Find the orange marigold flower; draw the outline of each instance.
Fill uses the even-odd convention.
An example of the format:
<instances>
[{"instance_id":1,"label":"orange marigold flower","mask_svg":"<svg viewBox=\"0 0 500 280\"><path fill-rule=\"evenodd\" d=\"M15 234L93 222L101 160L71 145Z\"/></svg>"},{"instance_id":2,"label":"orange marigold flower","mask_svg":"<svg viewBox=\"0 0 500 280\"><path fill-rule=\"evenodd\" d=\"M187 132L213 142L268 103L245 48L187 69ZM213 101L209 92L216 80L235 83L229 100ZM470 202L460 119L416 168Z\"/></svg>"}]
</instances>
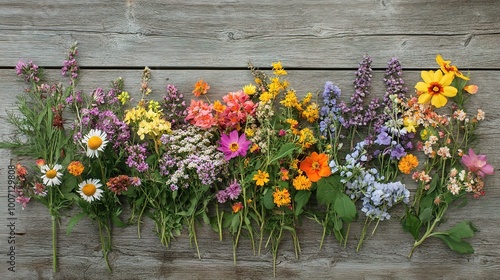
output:
<instances>
[{"instance_id":1,"label":"orange marigold flower","mask_svg":"<svg viewBox=\"0 0 500 280\"><path fill-rule=\"evenodd\" d=\"M237 213L243 209L243 204L241 202L237 202L233 204L232 207L233 213Z\"/></svg>"},{"instance_id":2,"label":"orange marigold flower","mask_svg":"<svg viewBox=\"0 0 500 280\"><path fill-rule=\"evenodd\" d=\"M306 157L300 164L300 169L305 172L307 176L310 181L315 182L319 181L323 177L327 177L331 174L331 170L328 163L328 156L325 154L320 154L313 152L310 156Z\"/></svg>"},{"instance_id":3,"label":"orange marigold flower","mask_svg":"<svg viewBox=\"0 0 500 280\"><path fill-rule=\"evenodd\" d=\"M194 95L198 97L198 96L206 94L210 88L209 84L202 80L200 80L195 84L194 89L192 92Z\"/></svg>"},{"instance_id":4,"label":"orange marigold flower","mask_svg":"<svg viewBox=\"0 0 500 280\"><path fill-rule=\"evenodd\" d=\"M81 162L77 161L73 161L68 165L67 169L69 173L75 176L79 176L83 173L84 169L85 169L83 164Z\"/></svg>"},{"instance_id":5,"label":"orange marigold flower","mask_svg":"<svg viewBox=\"0 0 500 280\"><path fill-rule=\"evenodd\" d=\"M287 206L290 205L291 201L291 197L290 194L287 189L280 190L279 188L276 188L274 192L273 193L273 200L275 204L279 207L283 206Z\"/></svg>"},{"instance_id":6,"label":"orange marigold flower","mask_svg":"<svg viewBox=\"0 0 500 280\"><path fill-rule=\"evenodd\" d=\"M417 167L419 163L417 157L412 154L407 154L406 156L402 157L400 161L399 162L398 167L401 172L405 174L410 174L411 170Z\"/></svg>"},{"instance_id":7,"label":"orange marigold flower","mask_svg":"<svg viewBox=\"0 0 500 280\"><path fill-rule=\"evenodd\" d=\"M310 190L312 183L307 177L303 175L299 175L293 179L293 185L296 190Z\"/></svg>"}]
</instances>

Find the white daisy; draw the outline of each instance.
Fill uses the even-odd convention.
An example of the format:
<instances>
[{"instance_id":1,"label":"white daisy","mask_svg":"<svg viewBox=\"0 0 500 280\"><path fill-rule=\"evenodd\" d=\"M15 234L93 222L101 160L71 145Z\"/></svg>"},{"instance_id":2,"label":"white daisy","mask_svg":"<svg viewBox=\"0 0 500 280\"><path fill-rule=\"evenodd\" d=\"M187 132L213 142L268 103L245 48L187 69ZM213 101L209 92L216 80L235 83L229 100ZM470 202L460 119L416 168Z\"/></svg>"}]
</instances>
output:
<instances>
[{"instance_id":1,"label":"white daisy","mask_svg":"<svg viewBox=\"0 0 500 280\"><path fill-rule=\"evenodd\" d=\"M107 134L104 132L100 130L96 129L92 129L87 135L85 135L82 141L84 145L86 145L87 149L86 153L88 157L92 158L95 157L97 158L99 155L99 151L103 151L106 146L108 142L106 138Z\"/></svg>"},{"instance_id":2,"label":"white daisy","mask_svg":"<svg viewBox=\"0 0 500 280\"><path fill-rule=\"evenodd\" d=\"M83 199L90 203L93 201L95 201L99 200L102 196L103 190L101 189L102 185L98 179L87 179L79 184L79 190L77 191Z\"/></svg>"},{"instance_id":3,"label":"white daisy","mask_svg":"<svg viewBox=\"0 0 500 280\"><path fill-rule=\"evenodd\" d=\"M53 165L55 166L49 167L49 165L44 165L40 167L41 171L43 175L40 177L43 179L43 183L48 186L56 186L61 184L61 180L60 179L63 174L58 171L62 169L62 166L58 164Z\"/></svg>"}]
</instances>

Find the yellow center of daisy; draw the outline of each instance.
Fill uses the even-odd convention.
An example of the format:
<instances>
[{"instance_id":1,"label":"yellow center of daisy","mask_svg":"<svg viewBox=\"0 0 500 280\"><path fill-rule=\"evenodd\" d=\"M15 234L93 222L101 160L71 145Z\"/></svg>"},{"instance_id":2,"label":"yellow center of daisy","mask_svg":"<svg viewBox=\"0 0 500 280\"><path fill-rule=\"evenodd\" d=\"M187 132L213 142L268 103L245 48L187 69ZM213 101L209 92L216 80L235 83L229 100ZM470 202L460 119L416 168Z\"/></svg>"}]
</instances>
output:
<instances>
[{"instance_id":1,"label":"yellow center of daisy","mask_svg":"<svg viewBox=\"0 0 500 280\"><path fill-rule=\"evenodd\" d=\"M234 142L229 145L229 149L233 152L234 152L238 151L239 147L238 143Z\"/></svg>"},{"instance_id":2,"label":"yellow center of daisy","mask_svg":"<svg viewBox=\"0 0 500 280\"><path fill-rule=\"evenodd\" d=\"M48 170L45 175L47 178L52 179L56 177L57 173L58 172L54 169L50 169L52 170Z\"/></svg>"},{"instance_id":3,"label":"yellow center of daisy","mask_svg":"<svg viewBox=\"0 0 500 280\"><path fill-rule=\"evenodd\" d=\"M92 136L88 141L88 146L91 150L95 150L99 148L102 144L103 141L102 140L99 136Z\"/></svg>"},{"instance_id":4,"label":"yellow center of daisy","mask_svg":"<svg viewBox=\"0 0 500 280\"><path fill-rule=\"evenodd\" d=\"M97 188L96 187L94 184L87 184L83 186L82 191L86 196L91 196L95 194Z\"/></svg>"}]
</instances>

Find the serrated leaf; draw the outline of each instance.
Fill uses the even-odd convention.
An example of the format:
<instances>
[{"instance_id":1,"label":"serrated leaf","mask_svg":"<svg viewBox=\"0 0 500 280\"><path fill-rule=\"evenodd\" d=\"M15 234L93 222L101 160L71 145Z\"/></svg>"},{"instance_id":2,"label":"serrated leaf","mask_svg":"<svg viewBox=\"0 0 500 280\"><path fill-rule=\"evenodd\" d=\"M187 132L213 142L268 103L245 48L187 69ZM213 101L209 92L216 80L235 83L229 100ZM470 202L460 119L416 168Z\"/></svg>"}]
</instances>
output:
<instances>
[{"instance_id":1,"label":"serrated leaf","mask_svg":"<svg viewBox=\"0 0 500 280\"><path fill-rule=\"evenodd\" d=\"M445 232L450 236L450 237L456 241L460 241L463 238L468 238L473 237L477 229L470 221L463 221L456 225L452 228Z\"/></svg>"}]
</instances>

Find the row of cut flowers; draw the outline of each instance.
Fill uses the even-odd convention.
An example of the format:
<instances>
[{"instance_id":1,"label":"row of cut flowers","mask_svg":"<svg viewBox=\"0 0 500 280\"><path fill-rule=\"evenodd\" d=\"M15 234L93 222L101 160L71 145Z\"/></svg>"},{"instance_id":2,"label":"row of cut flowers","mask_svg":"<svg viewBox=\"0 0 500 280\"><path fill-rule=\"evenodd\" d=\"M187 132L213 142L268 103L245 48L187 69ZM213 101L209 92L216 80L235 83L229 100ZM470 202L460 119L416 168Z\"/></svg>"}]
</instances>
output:
<instances>
[{"instance_id":1,"label":"row of cut flowers","mask_svg":"<svg viewBox=\"0 0 500 280\"><path fill-rule=\"evenodd\" d=\"M151 99L151 71L146 67L142 73L138 99L134 100L124 89L124 81L120 78L112 82L109 89L98 88L88 95L78 90L79 70L75 44L63 64L62 75L68 77L69 85L45 83L41 68L32 62L19 61L15 71L31 86L17 98L18 111L9 113L9 122L17 129L13 138L1 143L0 147L11 149L14 154L34 158L33 163L16 164L16 182L17 201L24 207L33 199L45 204L52 218L54 250L53 269L57 269L56 242L57 225L62 214L73 206L80 210L67 223L68 234L81 218L90 218L98 227L104 260L111 271L108 255L112 249L111 227L136 226L140 238L143 219L151 219L161 243L168 248L174 238L186 229L199 257L196 229L201 222L209 224L222 240L224 231L232 238L234 261L242 235L248 238L256 255L268 247L272 253L274 269L281 240L289 236L293 241L296 257L301 251L296 229L303 218L311 218L323 227L320 249L326 236L332 235L343 245L347 244L351 222L361 221L364 225L357 241L357 250L361 249L367 233L373 234L381 221L391 219L390 208L403 203L402 225L415 239L408 256L429 237L438 238L458 253L473 253L473 248L465 239L473 236L477 228L467 220L445 230L437 229L450 205L469 193L476 198L484 195L484 177L494 172L485 155L478 154L472 147L477 125L486 116L482 110L469 111L466 101L478 91L478 87L469 83L469 78L439 55L435 58L440 69L420 72L422 80L415 85L415 93L408 93L402 77L402 67L396 58L390 60L384 76L385 92L381 97L371 97L372 70L370 57L364 56L355 74L353 95L343 98L339 87L329 80L320 93L297 94L286 79L287 72L278 61L269 73L250 67L253 81L217 100L209 100L210 85L202 80L195 83L190 101L173 85L167 85L162 100ZM419 185L412 196L403 181L412 179ZM131 209L129 218L122 214L124 200Z\"/></svg>"}]
</instances>

